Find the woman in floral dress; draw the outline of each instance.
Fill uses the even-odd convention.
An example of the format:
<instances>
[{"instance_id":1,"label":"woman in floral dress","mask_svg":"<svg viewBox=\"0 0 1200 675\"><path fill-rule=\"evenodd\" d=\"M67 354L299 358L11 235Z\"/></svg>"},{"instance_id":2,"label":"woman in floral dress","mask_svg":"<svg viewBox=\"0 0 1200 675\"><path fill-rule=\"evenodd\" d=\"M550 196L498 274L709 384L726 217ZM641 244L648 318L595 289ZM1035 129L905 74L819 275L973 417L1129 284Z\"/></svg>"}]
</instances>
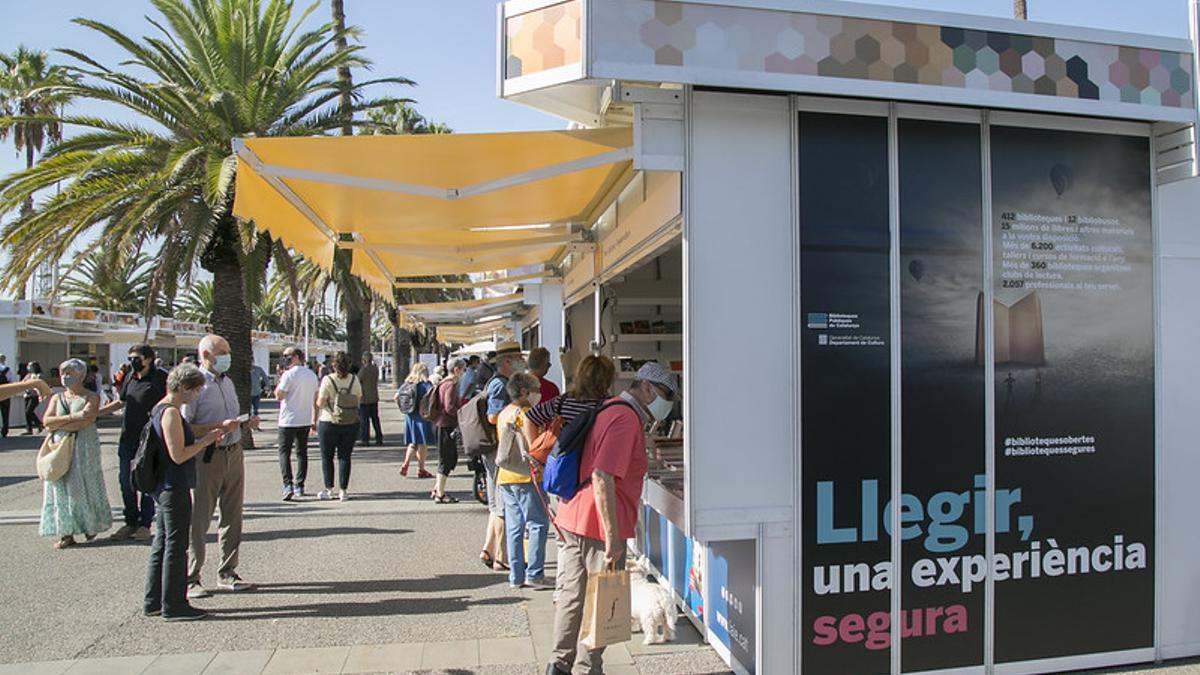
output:
<instances>
[{"instance_id":1,"label":"woman in floral dress","mask_svg":"<svg viewBox=\"0 0 1200 675\"><path fill-rule=\"evenodd\" d=\"M70 467L66 474L56 481L47 481L45 485L40 531L41 536L56 537L55 548L62 549L76 544L75 535L82 535L89 541L112 526L112 516L102 473L99 437L95 423L99 409L99 397L83 387L87 372L87 365L79 359L70 359L60 365L62 381L67 390L52 396L42 422L57 440L65 434L74 434L75 438Z\"/></svg>"}]
</instances>

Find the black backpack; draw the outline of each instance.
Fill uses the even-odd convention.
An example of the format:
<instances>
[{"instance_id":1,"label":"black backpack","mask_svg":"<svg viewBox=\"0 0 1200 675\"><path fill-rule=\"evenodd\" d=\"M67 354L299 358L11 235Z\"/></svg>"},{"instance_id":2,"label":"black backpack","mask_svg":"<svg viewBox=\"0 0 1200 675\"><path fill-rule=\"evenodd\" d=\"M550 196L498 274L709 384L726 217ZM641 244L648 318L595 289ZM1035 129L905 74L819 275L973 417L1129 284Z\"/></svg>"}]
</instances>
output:
<instances>
[{"instance_id":1,"label":"black backpack","mask_svg":"<svg viewBox=\"0 0 1200 675\"><path fill-rule=\"evenodd\" d=\"M414 383L404 382L398 390L397 401L400 412L406 415L412 415L418 411L418 403L416 399L417 388Z\"/></svg>"},{"instance_id":2,"label":"black backpack","mask_svg":"<svg viewBox=\"0 0 1200 675\"><path fill-rule=\"evenodd\" d=\"M138 446L131 464L132 481L138 492L151 493L162 484L165 474L167 457L165 444L163 440L161 426L162 416L168 406L164 405L153 411L149 422L143 427Z\"/></svg>"}]
</instances>

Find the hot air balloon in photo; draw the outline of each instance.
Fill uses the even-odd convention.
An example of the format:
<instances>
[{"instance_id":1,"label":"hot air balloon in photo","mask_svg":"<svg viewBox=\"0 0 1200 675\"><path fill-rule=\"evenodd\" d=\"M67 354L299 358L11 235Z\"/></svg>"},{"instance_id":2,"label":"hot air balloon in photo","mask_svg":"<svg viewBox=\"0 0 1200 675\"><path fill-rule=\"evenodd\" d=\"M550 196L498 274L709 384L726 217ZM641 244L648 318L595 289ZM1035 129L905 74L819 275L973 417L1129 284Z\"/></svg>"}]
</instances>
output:
<instances>
[{"instance_id":1,"label":"hot air balloon in photo","mask_svg":"<svg viewBox=\"0 0 1200 675\"><path fill-rule=\"evenodd\" d=\"M1050 171L1050 178L1053 188L1060 199L1064 194L1071 189L1073 181L1073 171L1069 166L1062 164L1055 164Z\"/></svg>"},{"instance_id":2,"label":"hot air balloon in photo","mask_svg":"<svg viewBox=\"0 0 1200 675\"><path fill-rule=\"evenodd\" d=\"M918 282L920 282L925 273L925 263L919 259L914 259L909 264L908 269L911 276Z\"/></svg>"}]
</instances>

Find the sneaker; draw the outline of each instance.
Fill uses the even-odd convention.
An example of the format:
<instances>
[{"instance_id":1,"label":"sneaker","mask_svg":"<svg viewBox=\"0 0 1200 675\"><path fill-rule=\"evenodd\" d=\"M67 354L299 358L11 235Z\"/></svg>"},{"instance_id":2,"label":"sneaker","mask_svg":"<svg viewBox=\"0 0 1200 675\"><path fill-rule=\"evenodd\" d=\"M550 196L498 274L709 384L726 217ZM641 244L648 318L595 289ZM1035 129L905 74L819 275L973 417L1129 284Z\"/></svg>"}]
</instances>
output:
<instances>
[{"instance_id":1,"label":"sneaker","mask_svg":"<svg viewBox=\"0 0 1200 675\"><path fill-rule=\"evenodd\" d=\"M249 590L253 587L250 583L244 581L237 574L233 574L222 578L218 582L217 587L223 590L234 592L239 592Z\"/></svg>"},{"instance_id":2,"label":"sneaker","mask_svg":"<svg viewBox=\"0 0 1200 675\"><path fill-rule=\"evenodd\" d=\"M339 490L339 500L342 502L349 501L349 495L346 490Z\"/></svg>"},{"instance_id":3,"label":"sneaker","mask_svg":"<svg viewBox=\"0 0 1200 675\"><path fill-rule=\"evenodd\" d=\"M525 586L536 590L551 590L555 588L555 584L544 577L533 579L526 579Z\"/></svg>"},{"instance_id":4,"label":"sneaker","mask_svg":"<svg viewBox=\"0 0 1200 675\"><path fill-rule=\"evenodd\" d=\"M178 622L199 620L205 618L209 613L196 607L188 607L188 608L176 614L168 615L163 615L164 619L169 622Z\"/></svg>"},{"instance_id":5,"label":"sneaker","mask_svg":"<svg viewBox=\"0 0 1200 675\"><path fill-rule=\"evenodd\" d=\"M318 494L318 499L322 501L331 499L330 490L321 490Z\"/></svg>"},{"instance_id":6,"label":"sneaker","mask_svg":"<svg viewBox=\"0 0 1200 675\"><path fill-rule=\"evenodd\" d=\"M193 582L188 585L187 592L187 599L194 599L207 598L211 596L210 592L202 586L200 582Z\"/></svg>"},{"instance_id":7,"label":"sneaker","mask_svg":"<svg viewBox=\"0 0 1200 675\"><path fill-rule=\"evenodd\" d=\"M517 590L519 590L524 587L520 584L518 584L510 582L509 585L510 589Z\"/></svg>"},{"instance_id":8,"label":"sneaker","mask_svg":"<svg viewBox=\"0 0 1200 675\"><path fill-rule=\"evenodd\" d=\"M139 527L132 535L133 540L141 542L147 542L152 540L152 534L149 527Z\"/></svg>"},{"instance_id":9,"label":"sneaker","mask_svg":"<svg viewBox=\"0 0 1200 675\"><path fill-rule=\"evenodd\" d=\"M304 497L305 493L303 487L296 487L293 489L293 493L296 498Z\"/></svg>"},{"instance_id":10,"label":"sneaker","mask_svg":"<svg viewBox=\"0 0 1200 675\"><path fill-rule=\"evenodd\" d=\"M293 495L293 490L289 487L284 487L282 493L281 501L292 501Z\"/></svg>"},{"instance_id":11,"label":"sneaker","mask_svg":"<svg viewBox=\"0 0 1200 675\"><path fill-rule=\"evenodd\" d=\"M121 541L130 539L135 533L136 529L127 525L123 525L108 537L110 540Z\"/></svg>"}]
</instances>

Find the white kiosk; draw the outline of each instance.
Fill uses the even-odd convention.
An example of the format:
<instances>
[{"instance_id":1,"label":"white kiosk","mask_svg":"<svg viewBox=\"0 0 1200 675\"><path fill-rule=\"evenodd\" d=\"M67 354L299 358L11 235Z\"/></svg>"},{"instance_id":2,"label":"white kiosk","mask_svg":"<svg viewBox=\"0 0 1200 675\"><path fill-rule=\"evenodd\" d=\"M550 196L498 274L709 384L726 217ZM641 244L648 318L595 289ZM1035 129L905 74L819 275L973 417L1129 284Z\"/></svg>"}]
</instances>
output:
<instances>
[{"instance_id":1,"label":"white kiosk","mask_svg":"<svg viewBox=\"0 0 1200 675\"><path fill-rule=\"evenodd\" d=\"M590 126L633 126L633 179L626 182L630 209L592 219L589 244L575 246L563 265L565 364L594 345L615 357L658 358L679 367L684 385L682 450L655 448L659 471L648 481L641 545L689 613L736 671L770 673L1045 672L1200 655L1200 540L1195 535L1199 380L1200 180L1195 177L1196 53L1184 40L821 0L511 0L500 7L500 95Z\"/></svg>"}]
</instances>

